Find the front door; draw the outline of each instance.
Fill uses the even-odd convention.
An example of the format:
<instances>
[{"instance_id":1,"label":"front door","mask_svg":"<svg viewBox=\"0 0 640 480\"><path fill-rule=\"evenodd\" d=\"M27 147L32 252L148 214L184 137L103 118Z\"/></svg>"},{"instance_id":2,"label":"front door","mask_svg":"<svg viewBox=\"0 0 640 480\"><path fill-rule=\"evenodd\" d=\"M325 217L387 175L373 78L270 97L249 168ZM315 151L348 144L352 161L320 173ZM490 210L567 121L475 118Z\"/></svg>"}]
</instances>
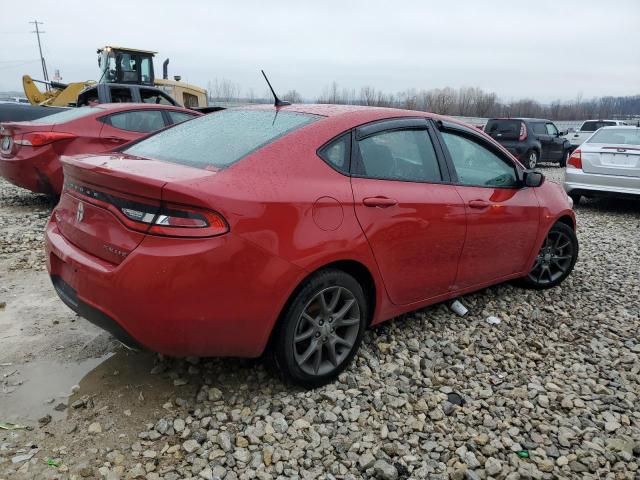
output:
<instances>
[{"instance_id":1,"label":"front door","mask_svg":"<svg viewBox=\"0 0 640 480\"><path fill-rule=\"evenodd\" d=\"M393 303L405 305L447 293L455 278L458 260L463 248L466 227L465 208L455 186L443 183L444 164L439 163L432 141L433 133L425 120L416 120L411 128L393 128L393 122L381 122L381 128L369 127L356 133L352 156L352 184L357 218L368 240L380 270L388 295Z\"/></svg>"},{"instance_id":2,"label":"front door","mask_svg":"<svg viewBox=\"0 0 640 480\"><path fill-rule=\"evenodd\" d=\"M564 152L564 140L559 134L557 127L551 122L547 122L545 125L546 130L550 138L549 142L548 153L547 159L552 160L558 160L562 159Z\"/></svg>"},{"instance_id":3,"label":"front door","mask_svg":"<svg viewBox=\"0 0 640 480\"><path fill-rule=\"evenodd\" d=\"M465 243L460 260L454 290L490 283L512 274L524 272L535 245L539 224L539 205L533 189L520 185L516 168L513 161L480 136L463 130L444 129L441 133L457 177L457 191L464 201L467 214L467 230Z\"/></svg>"}]
</instances>

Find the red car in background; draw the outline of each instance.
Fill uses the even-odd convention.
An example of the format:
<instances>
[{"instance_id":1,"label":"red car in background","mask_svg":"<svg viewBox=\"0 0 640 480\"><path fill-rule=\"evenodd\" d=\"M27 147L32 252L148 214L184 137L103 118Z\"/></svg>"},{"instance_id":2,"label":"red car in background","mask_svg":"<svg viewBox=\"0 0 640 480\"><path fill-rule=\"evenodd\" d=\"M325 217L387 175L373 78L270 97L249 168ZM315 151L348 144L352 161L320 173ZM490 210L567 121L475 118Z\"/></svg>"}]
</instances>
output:
<instances>
[{"instance_id":1,"label":"red car in background","mask_svg":"<svg viewBox=\"0 0 640 480\"><path fill-rule=\"evenodd\" d=\"M161 131L114 154L64 158L65 189L46 228L47 267L59 297L77 313L126 341L169 355L258 357L269 346L285 378L307 387L323 384L338 375L353 359L366 328L403 313L515 278L531 288L551 288L570 274L578 255L574 213L567 195L558 184L544 181L543 174L525 169L502 146L476 128L434 115L414 111L352 106L296 105L280 108L263 106L230 109Z\"/></svg>"},{"instance_id":2,"label":"red car in background","mask_svg":"<svg viewBox=\"0 0 640 480\"><path fill-rule=\"evenodd\" d=\"M13 184L35 192L58 196L62 192L63 174L59 156L104 152L163 128L199 116L198 112L178 107L150 104L117 103L75 108L28 122L9 122L0 124L0 175Z\"/></svg>"}]
</instances>

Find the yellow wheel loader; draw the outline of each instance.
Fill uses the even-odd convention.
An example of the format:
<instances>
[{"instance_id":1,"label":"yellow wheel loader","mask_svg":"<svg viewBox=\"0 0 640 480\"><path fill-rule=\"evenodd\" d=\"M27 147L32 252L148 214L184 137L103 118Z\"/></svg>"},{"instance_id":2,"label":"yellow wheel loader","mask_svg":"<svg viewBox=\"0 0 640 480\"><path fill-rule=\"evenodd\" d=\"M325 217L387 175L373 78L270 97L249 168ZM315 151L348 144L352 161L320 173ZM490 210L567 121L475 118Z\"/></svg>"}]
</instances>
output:
<instances>
[{"instance_id":1,"label":"yellow wheel loader","mask_svg":"<svg viewBox=\"0 0 640 480\"><path fill-rule=\"evenodd\" d=\"M178 104L190 108L203 108L208 106L207 90L180 81L180 76L174 76L173 80L169 80L167 71L168 59L163 63L163 79L156 79L154 74L153 61L156 52L150 51L110 46L106 46L97 50L100 73L98 83L108 83L130 85L142 85L159 88L174 99ZM58 82L45 82L33 79L28 75L23 75L23 86L25 94L32 105L65 107L75 105L79 93L86 88L97 83L92 81L76 82L66 84ZM49 87L44 91L39 89L35 83L41 83Z\"/></svg>"}]
</instances>

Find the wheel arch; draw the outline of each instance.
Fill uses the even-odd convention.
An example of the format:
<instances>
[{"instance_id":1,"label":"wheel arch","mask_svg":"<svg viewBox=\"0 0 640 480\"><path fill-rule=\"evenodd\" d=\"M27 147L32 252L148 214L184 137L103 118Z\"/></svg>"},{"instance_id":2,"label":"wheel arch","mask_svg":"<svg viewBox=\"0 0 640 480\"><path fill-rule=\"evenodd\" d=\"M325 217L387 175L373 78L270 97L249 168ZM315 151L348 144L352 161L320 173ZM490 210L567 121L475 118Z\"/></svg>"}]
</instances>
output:
<instances>
[{"instance_id":1,"label":"wheel arch","mask_svg":"<svg viewBox=\"0 0 640 480\"><path fill-rule=\"evenodd\" d=\"M566 215L566 214L561 216L557 219L555 223L562 223L568 226L574 231L576 226L574 220L570 215Z\"/></svg>"},{"instance_id":2,"label":"wheel arch","mask_svg":"<svg viewBox=\"0 0 640 480\"><path fill-rule=\"evenodd\" d=\"M281 323L284 315L293 300L306 281L322 270L333 269L340 270L352 276L359 282L363 289L368 303L368 311L367 325L370 325L374 316L377 306L377 301L376 296L378 292L374 277L369 268L363 263L359 261L351 259L343 259L330 262L317 267L300 280L296 286L290 293L279 314L272 328L265 346L265 351L270 350L273 343L274 335Z\"/></svg>"}]
</instances>

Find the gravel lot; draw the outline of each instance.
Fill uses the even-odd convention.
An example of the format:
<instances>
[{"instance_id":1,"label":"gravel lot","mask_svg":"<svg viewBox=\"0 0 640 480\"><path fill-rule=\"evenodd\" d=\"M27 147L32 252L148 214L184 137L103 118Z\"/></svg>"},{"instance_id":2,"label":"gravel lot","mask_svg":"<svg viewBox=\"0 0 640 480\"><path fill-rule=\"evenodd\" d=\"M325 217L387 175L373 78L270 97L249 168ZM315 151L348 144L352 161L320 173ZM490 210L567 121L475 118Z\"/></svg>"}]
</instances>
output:
<instances>
[{"instance_id":1,"label":"gravel lot","mask_svg":"<svg viewBox=\"0 0 640 480\"><path fill-rule=\"evenodd\" d=\"M147 353L133 354L117 346L108 336L78 318L56 299L43 269L42 229L51 208L44 199L0 182L0 421L20 421L28 429L0 430L0 479L26 478L267 479L283 478L478 479L561 478L640 479L640 202L590 201L577 207L580 258L573 273L561 287L539 293L504 284L463 298L471 313L462 319L441 305L418 311L368 332L355 364L333 384L310 392L284 386L263 362L226 359L163 359ZM561 179L562 169L543 168L550 178ZM490 315L501 319L499 325L485 322ZM46 378L55 378L55 386L47 386Z\"/></svg>"}]
</instances>

